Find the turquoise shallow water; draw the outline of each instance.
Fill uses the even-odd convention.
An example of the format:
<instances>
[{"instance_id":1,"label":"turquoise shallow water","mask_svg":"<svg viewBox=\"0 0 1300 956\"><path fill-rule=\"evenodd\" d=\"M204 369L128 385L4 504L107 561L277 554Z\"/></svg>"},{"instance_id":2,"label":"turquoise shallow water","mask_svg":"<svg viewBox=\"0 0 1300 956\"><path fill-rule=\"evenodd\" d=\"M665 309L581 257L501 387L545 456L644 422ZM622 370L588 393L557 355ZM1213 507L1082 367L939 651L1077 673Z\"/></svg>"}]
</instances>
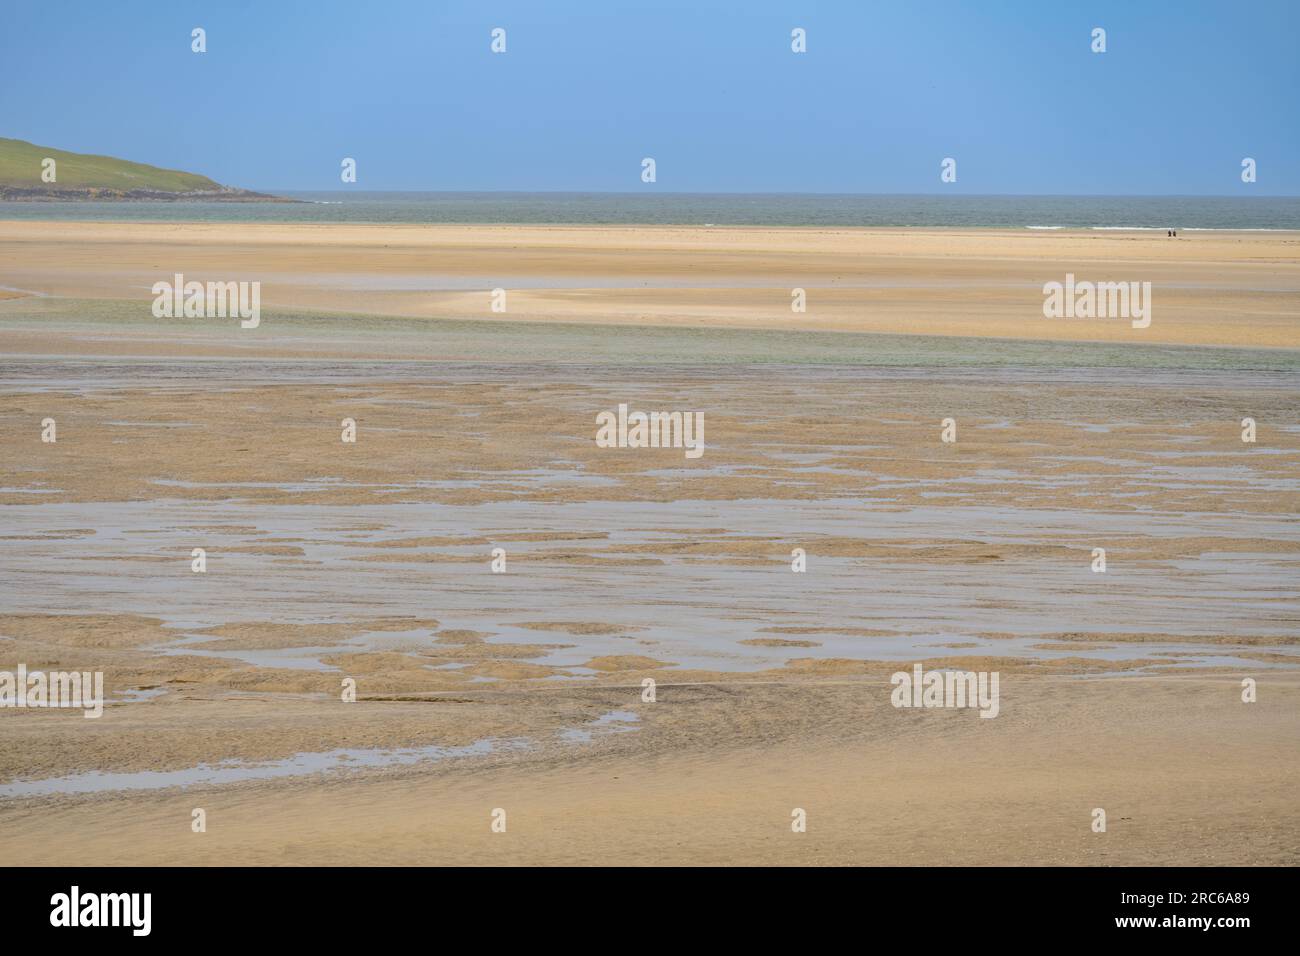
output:
<instances>
[{"instance_id":1,"label":"turquoise shallow water","mask_svg":"<svg viewBox=\"0 0 1300 956\"><path fill-rule=\"evenodd\" d=\"M253 204L174 202L114 203L0 202L0 219L276 222L655 224L822 227L922 227L1224 229L1300 229L1300 197L1236 196L1198 197L1162 196L1010 196L815 194L688 194L655 192L619 193L385 193L338 190L329 192L277 192L303 201L293 204Z\"/></svg>"}]
</instances>

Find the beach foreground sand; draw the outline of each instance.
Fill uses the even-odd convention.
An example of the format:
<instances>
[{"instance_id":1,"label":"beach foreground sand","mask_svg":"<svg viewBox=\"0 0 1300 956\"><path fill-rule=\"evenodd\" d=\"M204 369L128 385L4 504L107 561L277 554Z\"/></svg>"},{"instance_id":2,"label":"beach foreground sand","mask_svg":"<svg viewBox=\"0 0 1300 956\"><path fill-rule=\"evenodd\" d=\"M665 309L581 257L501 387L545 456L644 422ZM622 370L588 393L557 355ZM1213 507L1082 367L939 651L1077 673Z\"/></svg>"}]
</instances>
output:
<instances>
[{"instance_id":1,"label":"beach foreground sand","mask_svg":"<svg viewBox=\"0 0 1300 956\"><path fill-rule=\"evenodd\" d=\"M893 369L793 366L613 369L504 365L32 360L8 362L0 439L9 452L1 494L2 660L34 668L103 670L110 699L103 718L31 710L0 713L0 839L25 860L50 863L1295 863L1300 834L1296 800L1297 660L1294 373L1284 371ZM594 413L619 401L706 410L706 456L595 448ZM1001 674L1001 711L894 709L889 676L916 663ZM1243 446L1237 421L1245 408L1260 419L1259 442ZM939 442L942 415L958 416L960 441ZM339 442L343 417L359 422L358 444ZM39 442L44 417L59 421L58 444ZM1090 571L1095 546L1109 549L1108 572ZM791 573L793 547L809 554L808 572ZM1258 702L1242 703L1244 677L1258 680ZM509 555L505 574L490 571L492 547ZM192 548L206 548L207 572L192 573ZM340 700L343 677L357 681L357 702ZM207 812L207 833L190 832L193 809ZM808 812L808 832L791 832L794 809ZM1107 833L1092 832L1094 808L1108 812ZM507 833L490 830L495 809L507 811ZM656 701L642 699L644 679L657 681ZM241 778L251 767L291 776Z\"/></svg>"},{"instance_id":2,"label":"beach foreground sand","mask_svg":"<svg viewBox=\"0 0 1300 956\"><path fill-rule=\"evenodd\" d=\"M485 864L1227 865L1295 865L1298 856L1294 750L1300 689L1290 675L1267 682L1258 705L1241 705L1235 680L1209 677L1007 681L1007 711L992 721L968 713L900 711L889 707L886 682L663 684L657 704L637 704L639 688L614 686L583 691L481 692L468 701L353 705L384 710L384 721L427 727L456 711L507 710L536 714L558 697L593 714L605 708L629 708L642 715L642 729L495 758L468 757L429 769L324 781L305 778L205 791L111 795L0 807L0 834L12 859L45 864ZM182 707L193 735L241 735L265 721L332 722L323 711L336 705L232 700ZM207 833L191 832L192 809L207 811ZM807 812L807 833L791 832L793 809ZM1107 810L1106 833L1090 829L1096 807ZM506 833L491 832L492 812L506 810ZM126 716L133 726L151 718Z\"/></svg>"}]
</instances>

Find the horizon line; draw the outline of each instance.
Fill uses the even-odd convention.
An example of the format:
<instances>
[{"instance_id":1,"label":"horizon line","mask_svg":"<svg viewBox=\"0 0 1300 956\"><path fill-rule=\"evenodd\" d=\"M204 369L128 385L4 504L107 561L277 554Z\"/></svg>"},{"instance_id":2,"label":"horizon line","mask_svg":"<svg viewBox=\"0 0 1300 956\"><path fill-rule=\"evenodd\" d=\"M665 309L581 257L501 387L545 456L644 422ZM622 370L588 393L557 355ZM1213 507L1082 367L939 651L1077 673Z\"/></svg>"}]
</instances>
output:
<instances>
[{"instance_id":1,"label":"horizon line","mask_svg":"<svg viewBox=\"0 0 1300 956\"><path fill-rule=\"evenodd\" d=\"M373 189L277 187L246 187L249 191L270 193L391 194L488 195L599 195L624 196L784 196L950 198L1170 198L1197 199L1298 199L1300 193L1212 194L1178 193L1030 193L970 192L882 192L769 190L749 191L723 190L673 190L539 189L425 189L407 188Z\"/></svg>"}]
</instances>

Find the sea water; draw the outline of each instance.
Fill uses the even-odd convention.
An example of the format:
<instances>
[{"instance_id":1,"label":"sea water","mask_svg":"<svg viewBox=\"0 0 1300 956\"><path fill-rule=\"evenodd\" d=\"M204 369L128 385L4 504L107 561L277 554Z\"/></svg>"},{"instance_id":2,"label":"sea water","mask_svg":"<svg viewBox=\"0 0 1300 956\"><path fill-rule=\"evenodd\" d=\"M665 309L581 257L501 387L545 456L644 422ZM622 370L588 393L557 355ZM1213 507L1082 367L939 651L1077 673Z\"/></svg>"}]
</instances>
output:
<instances>
[{"instance_id":1,"label":"sea water","mask_svg":"<svg viewBox=\"0 0 1300 956\"><path fill-rule=\"evenodd\" d=\"M876 227L1064 229L1300 230L1300 197L1238 196L1027 196L689 193L461 192L365 192L345 190L314 192L264 190L299 202L291 203L166 202L0 202L0 219L40 219L134 221L572 224L819 227Z\"/></svg>"}]
</instances>

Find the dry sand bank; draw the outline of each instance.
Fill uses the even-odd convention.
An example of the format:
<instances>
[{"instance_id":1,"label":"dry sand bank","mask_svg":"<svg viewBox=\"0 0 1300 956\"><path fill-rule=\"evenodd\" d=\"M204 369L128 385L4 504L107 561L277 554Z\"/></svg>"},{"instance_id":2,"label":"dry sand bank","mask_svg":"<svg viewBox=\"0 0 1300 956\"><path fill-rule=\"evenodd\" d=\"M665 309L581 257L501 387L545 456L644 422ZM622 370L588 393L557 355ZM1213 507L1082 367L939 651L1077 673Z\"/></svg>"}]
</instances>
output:
<instances>
[{"instance_id":1,"label":"dry sand bank","mask_svg":"<svg viewBox=\"0 0 1300 956\"><path fill-rule=\"evenodd\" d=\"M93 223L0 221L0 284L55 296L139 301L141 319L177 331L181 320L152 320L150 286L179 272L190 279L261 281L263 308L414 317L773 329L809 329L1044 340L1300 348L1300 235L1289 233L1185 233L1176 240L1152 233L936 230L301 224ZM1152 282L1153 320L1149 329L1135 329L1121 319L1044 319L1043 283L1063 281L1068 272L1081 280ZM507 314L492 313L490 289L507 289ZM791 290L798 286L809 295L806 313L791 312ZM254 347L273 330L246 333L241 347ZM0 346L30 350L0 337Z\"/></svg>"}]
</instances>

